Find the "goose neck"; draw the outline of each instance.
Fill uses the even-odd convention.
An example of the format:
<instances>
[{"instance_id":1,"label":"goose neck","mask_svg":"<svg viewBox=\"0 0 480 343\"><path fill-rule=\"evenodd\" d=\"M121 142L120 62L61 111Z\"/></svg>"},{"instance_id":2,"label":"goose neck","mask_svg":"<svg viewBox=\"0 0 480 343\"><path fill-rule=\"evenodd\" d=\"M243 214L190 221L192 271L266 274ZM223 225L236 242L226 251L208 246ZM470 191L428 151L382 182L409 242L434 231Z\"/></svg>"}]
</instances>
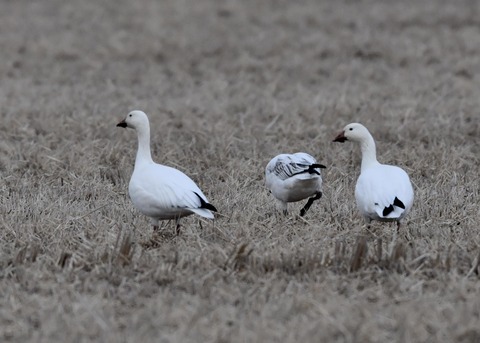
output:
<instances>
[{"instance_id":1,"label":"goose neck","mask_svg":"<svg viewBox=\"0 0 480 343\"><path fill-rule=\"evenodd\" d=\"M376 148L375 143L373 138L370 134L366 139L362 140L360 145L361 145L362 158L361 169L362 172L367 169L375 165L379 164L376 158Z\"/></svg>"},{"instance_id":2,"label":"goose neck","mask_svg":"<svg viewBox=\"0 0 480 343\"><path fill-rule=\"evenodd\" d=\"M144 163L148 163L153 162L152 160L150 146L150 131L149 126L144 126L146 127L141 127L137 129L138 143L138 147L135 164L136 166Z\"/></svg>"}]
</instances>

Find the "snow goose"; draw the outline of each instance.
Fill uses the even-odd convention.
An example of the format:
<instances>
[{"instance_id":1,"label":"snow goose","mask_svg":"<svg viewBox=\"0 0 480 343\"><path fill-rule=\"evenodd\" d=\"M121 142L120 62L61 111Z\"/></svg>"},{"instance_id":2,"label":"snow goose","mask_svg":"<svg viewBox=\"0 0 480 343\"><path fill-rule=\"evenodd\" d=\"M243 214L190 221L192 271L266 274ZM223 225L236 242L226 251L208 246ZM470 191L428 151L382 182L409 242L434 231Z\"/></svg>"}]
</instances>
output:
<instances>
[{"instance_id":1,"label":"snow goose","mask_svg":"<svg viewBox=\"0 0 480 343\"><path fill-rule=\"evenodd\" d=\"M356 184L355 195L358 209L365 218L369 226L371 220L386 221L397 221L397 230L399 230L402 218L408 213L412 206L414 197L413 189L408 175L404 170L396 166L380 164L376 158L376 148L374 140L367 128L358 123L350 123L343 130L334 140L334 142L344 142L349 140L359 143L362 153L361 172Z\"/></svg>"},{"instance_id":2,"label":"snow goose","mask_svg":"<svg viewBox=\"0 0 480 343\"><path fill-rule=\"evenodd\" d=\"M326 166L319 164L310 154L300 152L293 154L281 154L275 157L267 164L265 172L266 182L266 186L277 200L277 208L283 211L287 215L287 203L300 201L310 197L306 204L300 211L300 216L303 216L309 209L314 201L321 198L322 194L322 181L320 169Z\"/></svg>"},{"instance_id":3,"label":"snow goose","mask_svg":"<svg viewBox=\"0 0 480 343\"><path fill-rule=\"evenodd\" d=\"M129 113L126 118L116 125L119 127L136 129L138 139L138 148L135 163L134 170L129 183L129 194L134 206L143 214L151 218L155 231L159 226L159 220L165 220L176 219L178 233L179 219L194 213L206 218L214 219L213 212L217 211L215 207L209 203L204 194L192 180L182 172L176 169L156 163L152 160L150 146L150 129L148 117L144 112L136 110Z\"/></svg>"}]
</instances>

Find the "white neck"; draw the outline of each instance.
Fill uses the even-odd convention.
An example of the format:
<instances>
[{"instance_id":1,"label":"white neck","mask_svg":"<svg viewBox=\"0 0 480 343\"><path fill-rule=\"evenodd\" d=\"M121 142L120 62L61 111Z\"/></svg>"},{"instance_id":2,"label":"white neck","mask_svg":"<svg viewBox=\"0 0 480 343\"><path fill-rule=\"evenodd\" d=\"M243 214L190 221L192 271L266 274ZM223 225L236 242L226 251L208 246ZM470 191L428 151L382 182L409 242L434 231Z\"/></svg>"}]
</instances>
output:
<instances>
[{"instance_id":1,"label":"white neck","mask_svg":"<svg viewBox=\"0 0 480 343\"><path fill-rule=\"evenodd\" d=\"M148 122L146 124L136 128L138 140L138 148L135 163L135 167L147 163L154 163L151 156L150 143L150 130Z\"/></svg>"},{"instance_id":2,"label":"white neck","mask_svg":"<svg viewBox=\"0 0 480 343\"><path fill-rule=\"evenodd\" d=\"M360 143L361 151L362 153L361 172L363 172L367 169L371 167L379 164L379 163L376 158L376 148L375 143L373 137L369 134L368 136L363 139Z\"/></svg>"}]
</instances>

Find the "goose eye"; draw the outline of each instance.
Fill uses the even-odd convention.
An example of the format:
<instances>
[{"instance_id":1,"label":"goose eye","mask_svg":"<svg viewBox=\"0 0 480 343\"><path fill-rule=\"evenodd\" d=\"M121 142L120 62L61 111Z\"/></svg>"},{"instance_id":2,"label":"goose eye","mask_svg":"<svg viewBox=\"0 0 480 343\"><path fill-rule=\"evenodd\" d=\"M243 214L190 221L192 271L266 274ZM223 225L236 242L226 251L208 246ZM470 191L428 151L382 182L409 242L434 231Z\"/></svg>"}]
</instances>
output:
<instances>
[{"instance_id":1,"label":"goose eye","mask_svg":"<svg viewBox=\"0 0 480 343\"><path fill-rule=\"evenodd\" d=\"M349 128L350 131L354 130L352 129L354 128Z\"/></svg>"},{"instance_id":2,"label":"goose eye","mask_svg":"<svg viewBox=\"0 0 480 343\"><path fill-rule=\"evenodd\" d=\"M132 114L129 114L129 117L132 117Z\"/></svg>"}]
</instances>

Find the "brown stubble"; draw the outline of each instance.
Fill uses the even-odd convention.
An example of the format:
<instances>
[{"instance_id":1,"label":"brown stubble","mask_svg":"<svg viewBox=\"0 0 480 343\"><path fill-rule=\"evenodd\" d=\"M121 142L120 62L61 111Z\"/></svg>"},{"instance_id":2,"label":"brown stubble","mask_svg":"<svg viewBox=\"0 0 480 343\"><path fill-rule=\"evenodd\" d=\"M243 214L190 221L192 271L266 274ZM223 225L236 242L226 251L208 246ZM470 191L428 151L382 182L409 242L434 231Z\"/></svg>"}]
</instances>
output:
<instances>
[{"instance_id":1,"label":"brown stubble","mask_svg":"<svg viewBox=\"0 0 480 343\"><path fill-rule=\"evenodd\" d=\"M249 1L220 3L208 0L192 2L172 1L88 2L1 2L0 23L2 53L0 99L0 341L197 341L452 342L479 341L479 207L480 132L477 69L479 51L478 6L475 2L387 2ZM175 237L172 222L154 236L149 221L134 209L127 195L136 149L135 132L114 127L130 110L139 108L151 115L153 158L190 174L221 213L213 223L193 216L182 220L182 233ZM415 188L415 203L398 236L394 224L374 223L369 231L356 210L353 193L360 166L360 151L352 144L335 144L330 142L346 122L362 121L376 137L379 161L401 165L410 175ZM264 166L276 153L306 151L323 163L324 195L302 219L295 216L304 204L291 204L289 217L278 214L264 184Z\"/></svg>"}]
</instances>

